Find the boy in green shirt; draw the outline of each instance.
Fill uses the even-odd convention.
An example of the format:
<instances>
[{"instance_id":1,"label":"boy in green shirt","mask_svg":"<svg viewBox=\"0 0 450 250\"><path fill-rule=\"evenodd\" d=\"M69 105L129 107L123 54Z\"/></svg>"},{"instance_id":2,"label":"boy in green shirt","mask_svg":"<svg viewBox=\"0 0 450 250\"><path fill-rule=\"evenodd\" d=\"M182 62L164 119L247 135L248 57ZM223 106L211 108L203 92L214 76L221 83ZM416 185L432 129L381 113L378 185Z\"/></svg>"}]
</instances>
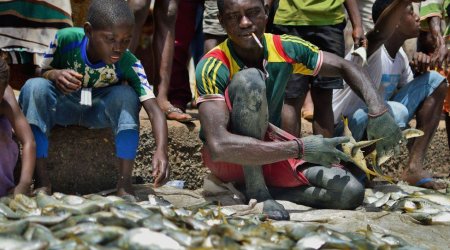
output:
<instances>
[{"instance_id":1,"label":"boy in green shirt","mask_svg":"<svg viewBox=\"0 0 450 250\"><path fill-rule=\"evenodd\" d=\"M41 78L30 79L23 87L19 99L21 105L34 134L37 146L36 181L37 187L43 187L45 191L51 192L51 185L46 172L46 159L48 155L48 135L53 125L77 125L93 128L112 127L115 136L116 154L120 161L117 195L121 196L134 193L131 186L131 174L139 140L139 111L142 104L149 117L157 143L152 165L156 186L168 177L169 169L167 163L167 125L164 115L156 103L153 88L149 83L142 65L132 53L127 50L131 40L134 23L134 17L126 2L122 0L96 0L91 3L84 28L68 28L59 31L50 46L41 65L43 73Z\"/></svg>"}]
</instances>

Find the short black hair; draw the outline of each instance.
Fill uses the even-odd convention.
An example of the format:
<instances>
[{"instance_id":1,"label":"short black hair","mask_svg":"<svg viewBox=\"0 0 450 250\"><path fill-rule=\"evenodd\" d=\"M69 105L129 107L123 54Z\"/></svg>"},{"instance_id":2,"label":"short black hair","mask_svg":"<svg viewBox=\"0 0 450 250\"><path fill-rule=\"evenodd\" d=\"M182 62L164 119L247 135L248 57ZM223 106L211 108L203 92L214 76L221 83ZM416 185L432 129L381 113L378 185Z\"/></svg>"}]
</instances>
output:
<instances>
[{"instance_id":1,"label":"short black hair","mask_svg":"<svg viewBox=\"0 0 450 250\"><path fill-rule=\"evenodd\" d=\"M376 0L372 7L372 18L374 23L376 23L376 22L382 13L393 1L394 0Z\"/></svg>"},{"instance_id":2,"label":"short black hair","mask_svg":"<svg viewBox=\"0 0 450 250\"><path fill-rule=\"evenodd\" d=\"M219 15L223 14L224 10L224 0L217 0L217 4ZM264 0L260 0L264 8L265 2L264 4Z\"/></svg>"},{"instance_id":3,"label":"short black hair","mask_svg":"<svg viewBox=\"0 0 450 250\"><path fill-rule=\"evenodd\" d=\"M93 29L98 29L110 27L114 25L121 24L127 24L134 25L135 22L133 13L125 0L93 0L90 5L88 11L86 20L92 25Z\"/></svg>"}]
</instances>

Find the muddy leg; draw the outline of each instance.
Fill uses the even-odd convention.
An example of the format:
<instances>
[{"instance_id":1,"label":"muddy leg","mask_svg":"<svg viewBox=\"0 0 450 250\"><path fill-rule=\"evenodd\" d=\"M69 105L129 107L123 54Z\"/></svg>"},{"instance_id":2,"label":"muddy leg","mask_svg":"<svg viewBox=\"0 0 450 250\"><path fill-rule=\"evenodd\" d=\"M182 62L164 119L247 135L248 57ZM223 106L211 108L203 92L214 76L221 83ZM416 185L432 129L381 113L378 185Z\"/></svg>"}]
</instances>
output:
<instances>
[{"instance_id":1,"label":"muddy leg","mask_svg":"<svg viewBox=\"0 0 450 250\"><path fill-rule=\"evenodd\" d=\"M314 166L305 170L304 173L311 185L292 188L271 188L272 195L277 199L287 200L296 203L316 208L339 209L353 209L361 205L364 198L364 188L358 180L346 170L339 168L330 168L319 166Z\"/></svg>"},{"instance_id":2,"label":"muddy leg","mask_svg":"<svg viewBox=\"0 0 450 250\"><path fill-rule=\"evenodd\" d=\"M235 75L229 87L229 94L232 105L231 120L232 132L241 135L245 135L262 140L267 129L268 123L268 109L266 95L264 76L262 72L256 69L252 68L243 70ZM285 220L289 219L289 214L282 205L273 200L269 192L265 182L262 170L262 166L254 165L256 166L243 166L246 188L246 195L248 199L257 199L259 202L264 201L264 206L263 210L270 218L280 220Z\"/></svg>"}]
</instances>

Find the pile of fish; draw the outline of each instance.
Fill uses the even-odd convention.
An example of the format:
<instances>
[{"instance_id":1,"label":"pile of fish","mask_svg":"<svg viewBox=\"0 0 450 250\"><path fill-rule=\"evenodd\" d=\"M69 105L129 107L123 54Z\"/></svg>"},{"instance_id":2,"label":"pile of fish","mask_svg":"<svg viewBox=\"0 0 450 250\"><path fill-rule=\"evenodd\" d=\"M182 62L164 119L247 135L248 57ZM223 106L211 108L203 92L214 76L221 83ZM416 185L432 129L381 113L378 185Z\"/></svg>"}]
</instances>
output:
<instances>
[{"instance_id":1,"label":"pile of fish","mask_svg":"<svg viewBox=\"0 0 450 250\"><path fill-rule=\"evenodd\" d=\"M409 246L401 239L392 235L375 234L370 228L360 233L342 233L319 225L292 223L281 226L275 226L262 215L254 215L243 217L233 215L233 211L211 203L182 208L175 208L169 202L151 194L148 201L131 202L115 196L102 196L94 194L84 196L66 195L57 192L50 196L39 192L35 197L19 195L0 198L0 249L172 249L340 249L395 249Z\"/></svg>"},{"instance_id":2,"label":"pile of fish","mask_svg":"<svg viewBox=\"0 0 450 250\"><path fill-rule=\"evenodd\" d=\"M423 191L417 191L409 193L403 191L389 192L384 193L382 192L377 192L372 195L365 197L366 210L381 210L398 212L407 214L417 223L427 225L436 225L434 224L450 225L450 194L448 191L446 194L432 190L425 190Z\"/></svg>"}]
</instances>

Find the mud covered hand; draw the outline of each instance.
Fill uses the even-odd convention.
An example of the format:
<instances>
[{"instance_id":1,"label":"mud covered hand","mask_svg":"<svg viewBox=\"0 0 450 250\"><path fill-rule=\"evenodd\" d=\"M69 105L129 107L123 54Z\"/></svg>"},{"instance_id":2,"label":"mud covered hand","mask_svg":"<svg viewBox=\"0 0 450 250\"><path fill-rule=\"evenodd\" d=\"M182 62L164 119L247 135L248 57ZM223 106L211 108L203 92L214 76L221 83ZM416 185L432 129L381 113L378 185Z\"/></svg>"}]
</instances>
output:
<instances>
[{"instance_id":1,"label":"mud covered hand","mask_svg":"<svg viewBox=\"0 0 450 250\"><path fill-rule=\"evenodd\" d=\"M14 195L17 194L21 194L30 195L31 185L31 184L20 182L19 182L17 186L12 191Z\"/></svg>"},{"instance_id":2,"label":"mud covered hand","mask_svg":"<svg viewBox=\"0 0 450 250\"><path fill-rule=\"evenodd\" d=\"M343 143L349 142L350 139L347 137L325 138L321 135L312 135L300 139L303 144L303 155L302 159L308 162L313 163L319 164L323 166L330 166L334 164L338 164L341 159L345 161L352 161L350 157L346 155L335 147Z\"/></svg>"},{"instance_id":3,"label":"mud covered hand","mask_svg":"<svg viewBox=\"0 0 450 250\"><path fill-rule=\"evenodd\" d=\"M170 167L169 169L167 154L161 150L157 150L153 156L152 165L153 168L152 175L154 178L154 186L156 187L160 186L164 184L168 181L170 172Z\"/></svg>"},{"instance_id":4,"label":"mud covered hand","mask_svg":"<svg viewBox=\"0 0 450 250\"><path fill-rule=\"evenodd\" d=\"M369 140L381 138L383 139L376 143L377 161L383 156L393 151L399 152L399 144L404 140L400 129L396 123L394 119L389 112L387 112L375 117L369 117L368 125L367 130L367 135Z\"/></svg>"}]
</instances>

